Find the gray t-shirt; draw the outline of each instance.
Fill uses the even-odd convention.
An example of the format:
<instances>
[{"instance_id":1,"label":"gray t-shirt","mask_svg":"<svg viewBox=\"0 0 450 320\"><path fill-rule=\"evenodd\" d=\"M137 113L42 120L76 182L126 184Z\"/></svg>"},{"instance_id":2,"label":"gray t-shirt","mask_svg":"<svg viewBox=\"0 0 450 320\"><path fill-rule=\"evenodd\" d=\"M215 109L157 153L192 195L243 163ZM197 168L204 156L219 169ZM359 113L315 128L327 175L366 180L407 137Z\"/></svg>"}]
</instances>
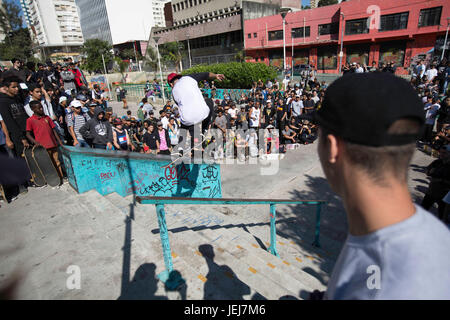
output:
<instances>
[{"instance_id":1,"label":"gray t-shirt","mask_svg":"<svg viewBox=\"0 0 450 320\"><path fill-rule=\"evenodd\" d=\"M222 129L226 129L227 121L226 117L223 114L221 117L217 116L215 120L216 125L220 126Z\"/></svg>"},{"instance_id":2,"label":"gray t-shirt","mask_svg":"<svg viewBox=\"0 0 450 320\"><path fill-rule=\"evenodd\" d=\"M450 230L440 221L430 213L416 205L416 213L411 217L399 223L384 228L365 236L353 236L349 235L337 261L328 285L328 289L325 295L325 299L446 299L450 299Z\"/></svg>"}]
</instances>

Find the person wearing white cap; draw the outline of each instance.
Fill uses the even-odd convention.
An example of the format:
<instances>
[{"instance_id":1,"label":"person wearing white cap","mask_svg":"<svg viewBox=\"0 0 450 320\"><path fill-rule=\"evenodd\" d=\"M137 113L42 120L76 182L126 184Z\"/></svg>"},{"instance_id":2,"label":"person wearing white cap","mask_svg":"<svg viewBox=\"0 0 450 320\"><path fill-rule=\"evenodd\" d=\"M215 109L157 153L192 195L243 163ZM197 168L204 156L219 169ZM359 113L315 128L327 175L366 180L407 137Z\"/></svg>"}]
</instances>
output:
<instances>
[{"instance_id":1,"label":"person wearing white cap","mask_svg":"<svg viewBox=\"0 0 450 320\"><path fill-rule=\"evenodd\" d=\"M91 147L84 139L82 135L79 131L81 127L91 119L87 113L82 112L82 103L77 100L73 100L70 105L73 111L73 113L66 115L66 121L68 128L68 130L73 140L73 146L78 147Z\"/></svg>"}]
</instances>

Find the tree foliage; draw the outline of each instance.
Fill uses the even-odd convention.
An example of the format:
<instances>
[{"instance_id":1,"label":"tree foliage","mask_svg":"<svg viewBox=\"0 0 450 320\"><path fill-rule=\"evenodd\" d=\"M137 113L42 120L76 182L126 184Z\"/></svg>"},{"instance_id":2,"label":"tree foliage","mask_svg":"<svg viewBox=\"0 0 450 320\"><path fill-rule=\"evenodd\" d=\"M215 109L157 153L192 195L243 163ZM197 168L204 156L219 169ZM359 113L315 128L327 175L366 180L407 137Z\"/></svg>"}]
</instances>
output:
<instances>
[{"instance_id":1,"label":"tree foliage","mask_svg":"<svg viewBox=\"0 0 450 320\"><path fill-rule=\"evenodd\" d=\"M32 41L28 29L22 27L22 20L20 16L20 7L11 1L4 1L0 9L0 30L5 34L5 38L1 44L0 42L0 56L2 60L9 60L16 58L26 61L33 58Z\"/></svg>"},{"instance_id":2,"label":"tree foliage","mask_svg":"<svg viewBox=\"0 0 450 320\"><path fill-rule=\"evenodd\" d=\"M158 69L158 59L156 50L149 46L148 48L147 46L147 51L145 57L143 57L144 65L146 65L148 66L154 71Z\"/></svg>"},{"instance_id":3,"label":"tree foliage","mask_svg":"<svg viewBox=\"0 0 450 320\"><path fill-rule=\"evenodd\" d=\"M225 74L226 80L220 82L216 80L215 84L217 88L234 88L247 89L251 88L253 82L261 80L265 83L269 79L274 80L277 75L276 70L272 67L262 63L234 62L222 63L211 65L201 65L195 66L183 72L183 75L202 72L210 72L218 74Z\"/></svg>"},{"instance_id":4,"label":"tree foliage","mask_svg":"<svg viewBox=\"0 0 450 320\"><path fill-rule=\"evenodd\" d=\"M338 0L320 0L318 4L318 7L321 7L331 5L338 4Z\"/></svg>"},{"instance_id":5,"label":"tree foliage","mask_svg":"<svg viewBox=\"0 0 450 320\"><path fill-rule=\"evenodd\" d=\"M90 39L85 41L84 45L81 48L81 52L86 58L83 63L82 68L92 73L103 73L103 65L102 54L103 54L106 65L109 65L113 58L111 51L112 47L108 42L98 39Z\"/></svg>"},{"instance_id":6,"label":"tree foliage","mask_svg":"<svg viewBox=\"0 0 450 320\"><path fill-rule=\"evenodd\" d=\"M184 47L183 43L179 42L170 42L159 46L160 55L161 55L162 62L167 62L171 61L175 64L176 72L179 72L180 68L180 64L184 55Z\"/></svg>"}]
</instances>

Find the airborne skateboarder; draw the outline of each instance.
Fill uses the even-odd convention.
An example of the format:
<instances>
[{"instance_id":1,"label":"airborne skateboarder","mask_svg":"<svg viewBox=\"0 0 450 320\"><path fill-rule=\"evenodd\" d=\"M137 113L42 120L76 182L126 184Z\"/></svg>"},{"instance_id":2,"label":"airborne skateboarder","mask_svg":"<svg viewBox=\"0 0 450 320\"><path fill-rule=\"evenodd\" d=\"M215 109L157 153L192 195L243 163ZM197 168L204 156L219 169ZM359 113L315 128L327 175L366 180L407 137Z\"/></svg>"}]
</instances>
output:
<instances>
[{"instance_id":1,"label":"airborne skateboarder","mask_svg":"<svg viewBox=\"0 0 450 320\"><path fill-rule=\"evenodd\" d=\"M198 86L198 82L211 79L221 81L225 79L225 75L206 72L184 76L174 73L169 74L167 79L169 84L173 88L172 93L175 101L178 106L182 129L188 130L191 137L191 147L194 147L194 140L195 134L203 134L208 128L210 124L214 105L210 103L207 104ZM183 135L180 138L179 145L182 141Z\"/></svg>"}]
</instances>

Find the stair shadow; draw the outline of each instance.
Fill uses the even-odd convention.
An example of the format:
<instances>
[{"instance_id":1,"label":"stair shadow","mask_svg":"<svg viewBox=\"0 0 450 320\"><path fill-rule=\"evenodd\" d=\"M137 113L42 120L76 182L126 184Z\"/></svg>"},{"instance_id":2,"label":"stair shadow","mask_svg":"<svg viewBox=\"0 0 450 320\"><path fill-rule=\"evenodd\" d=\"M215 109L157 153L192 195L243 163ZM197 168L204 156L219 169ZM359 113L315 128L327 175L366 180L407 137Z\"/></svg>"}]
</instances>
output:
<instances>
[{"instance_id":1,"label":"stair shadow","mask_svg":"<svg viewBox=\"0 0 450 320\"><path fill-rule=\"evenodd\" d=\"M204 285L204 300L208 300L223 299L225 295L227 300L244 300L244 296L251 293L250 287L239 279L232 269L226 265L218 265L214 260L215 255L213 246L209 244L203 244L198 247L198 251L202 254L208 267L208 272L206 276L206 281Z\"/></svg>"},{"instance_id":2,"label":"stair shadow","mask_svg":"<svg viewBox=\"0 0 450 320\"><path fill-rule=\"evenodd\" d=\"M168 300L167 296L156 296L157 286L159 280L157 279L155 274L156 266L154 263L144 263L137 269L132 281L123 284L123 288L120 296L117 300Z\"/></svg>"},{"instance_id":3,"label":"stair shadow","mask_svg":"<svg viewBox=\"0 0 450 320\"><path fill-rule=\"evenodd\" d=\"M263 222L259 223L250 223L246 224L242 223L241 224L213 225L214 226L203 225L192 227L188 227L184 226L171 229L168 229L168 232L176 233L188 231L199 231L207 229L211 230L224 229L237 228L241 228L245 231L251 234L251 232L246 227L265 226L270 226L270 222ZM290 223L297 221L294 217L289 218L277 220L277 224ZM252 234L257 242L261 244L262 248L266 248L265 247L261 240ZM160 234L159 228L150 231L154 234Z\"/></svg>"}]
</instances>

